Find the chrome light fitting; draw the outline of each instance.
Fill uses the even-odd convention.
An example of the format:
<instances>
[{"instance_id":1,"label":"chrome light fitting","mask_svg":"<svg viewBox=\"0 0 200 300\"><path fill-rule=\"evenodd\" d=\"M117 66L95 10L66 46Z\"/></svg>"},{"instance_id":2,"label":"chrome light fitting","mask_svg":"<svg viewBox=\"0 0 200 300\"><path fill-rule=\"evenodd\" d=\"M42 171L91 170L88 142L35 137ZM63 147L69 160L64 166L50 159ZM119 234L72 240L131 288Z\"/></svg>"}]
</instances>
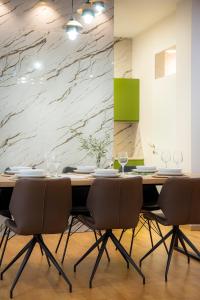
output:
<instances>
[{"instance_id":1,"label":"chrome light fitting","mask_svg":"<svg viewBox=\"0 0 200 300\"><path fill-rule=\"evenodd\" d=\"M84 23L89 24L91 24L95 17L95 13L93 9L92 4L93 2L89 0L86 0L82 7L76 11L80 14L81 14L82 17L84 21Z\"/></svg>"},{"instance_id":2,"label":"chrome light fitting","mask_svg":"<svg viewBox=\"0 0 200 300\"><path fill-rule=\"evenodd\" d=\"M98 1L93 1L93 2L92 6L94 10L97 15L101 14L105 9L105 5L104 1L100 1L96 0Z\"/></svg>"},{"instance_id":3,"label":"chrome light fitting","mask_svg":"<svg viewBox=\"0 0 200 300\"><path fill-rule=\"evenodd\" d=\"M69 21L64 27L64 28L67 33L69 39L71 40L75 40L79 34L83 27L79 22L75 20L73 13L73 0L72 1L72 15Z\"/></svg>"}]
</instances>

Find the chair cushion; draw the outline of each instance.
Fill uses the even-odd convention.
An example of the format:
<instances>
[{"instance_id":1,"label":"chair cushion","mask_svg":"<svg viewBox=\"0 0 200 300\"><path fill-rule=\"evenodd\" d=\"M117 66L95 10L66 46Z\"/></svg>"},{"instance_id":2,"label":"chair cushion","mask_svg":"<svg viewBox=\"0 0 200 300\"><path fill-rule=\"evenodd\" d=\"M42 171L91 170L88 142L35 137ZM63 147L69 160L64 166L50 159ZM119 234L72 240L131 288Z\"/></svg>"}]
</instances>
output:
<instances>
[{"instance_id":1,"label":"chair cushion","mask_svg":"<svg viewBox=\"0 0 200 300\"><path fill-rule=\"evenodd\" d=\"M90 216L90 213L86 206L76 206L74 207L73 207L71 211L71 215L75 216L82 215Z\"/></svg>"},{"instance_id":2,"label":"chair cushion","mask_svg":"<svg viewBox=\"0 0 200 300\"><path fill-rule=\"evenodd\" d=\"M155 220L162 224L162 225L167 226L171 224L168 224L167 220L165 216L162 211L163 210L157 210L159 211L154 211L146 212L143 214L144 218L151 220Z\"/></svg>"},{"instance_id":3,"label":"chair cushion","mask_svg":"<svg viewBox=\"0 0 200 300\"><path fill-rule=\"evenodd\" d=\"M12 220L10 219L6 219L5 221L5 225L12 231L17 234L20 232L17 226L16 227L16 223Z\"/></svg>"},{"instance_id":4,"label":"chair cushion","mask_svg":"<svg viewBox=\"0 0 200 300\"><path fill-rule=\"evenodd\" d=\"M160 209L160 207L156 204L144 204L142 207L142 212L151 211L161 210Z\"/></svg>"}]
</instances>

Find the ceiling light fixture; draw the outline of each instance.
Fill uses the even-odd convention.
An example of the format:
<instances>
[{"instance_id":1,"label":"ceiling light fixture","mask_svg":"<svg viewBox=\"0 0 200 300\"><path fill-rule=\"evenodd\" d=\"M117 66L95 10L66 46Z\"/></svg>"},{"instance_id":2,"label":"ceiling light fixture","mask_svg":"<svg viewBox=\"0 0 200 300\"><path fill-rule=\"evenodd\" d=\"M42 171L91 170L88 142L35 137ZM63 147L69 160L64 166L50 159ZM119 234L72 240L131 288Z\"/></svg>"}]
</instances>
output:
<instances>
[{"instance_id":1,"label":"ceiling light fixture","mask_svg":"<svg viewBox=\"0 0 200 300\"><path fill-rule=\"evenodd\" d=\"M101 14L105 9L105 5L104 1L100 1L96 0L98 1L94 1L92 5L92 6L94 10L97 15Z\"/></svg>"},{"instance_id":2,"label":"ceiling light fixture","mask_svg":"<svg viewBox=\"0 0 200 300\"><path fill-rule=\"evenodd\" d=\"M93 2L89 0L86 0L82 7L76 11L82 16L85 23L87 24L91 24L95 17L95 13L92 6Z\"/></svg>"},{"instance_id":3,"label":"ceiling light fixture","mask_svg":"<svg viewBox=\"0 0 200 300\"><path fill-rule=\"evenodd\" d=\"M79 34L83 27L79 22L75 20L73 13L73 0L72 1L72 15L69 21L64 27L64 28L67 33L70 40L75 40Z\"/></svg>"}]
</instances>

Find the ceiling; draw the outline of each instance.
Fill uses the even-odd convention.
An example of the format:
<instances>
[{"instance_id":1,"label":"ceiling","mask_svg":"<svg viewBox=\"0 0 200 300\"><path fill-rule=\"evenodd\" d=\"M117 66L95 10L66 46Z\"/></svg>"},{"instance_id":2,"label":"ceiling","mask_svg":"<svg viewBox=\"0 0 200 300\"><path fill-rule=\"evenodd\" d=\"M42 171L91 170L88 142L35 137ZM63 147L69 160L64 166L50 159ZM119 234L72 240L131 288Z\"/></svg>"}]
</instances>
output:
<instances>
[{"instance_id":1,"label":"ceiling","mask_svg":"<svg viewBox=\"0 0 200 300\"><path fill-rule=\"evenodd\" d=\"M172 13L176 10L176 4L183 0L114 0L115 7L114 18L114 35L117 37L134 37L154 24L158 22Z\"/></svg>"}]
</instances>

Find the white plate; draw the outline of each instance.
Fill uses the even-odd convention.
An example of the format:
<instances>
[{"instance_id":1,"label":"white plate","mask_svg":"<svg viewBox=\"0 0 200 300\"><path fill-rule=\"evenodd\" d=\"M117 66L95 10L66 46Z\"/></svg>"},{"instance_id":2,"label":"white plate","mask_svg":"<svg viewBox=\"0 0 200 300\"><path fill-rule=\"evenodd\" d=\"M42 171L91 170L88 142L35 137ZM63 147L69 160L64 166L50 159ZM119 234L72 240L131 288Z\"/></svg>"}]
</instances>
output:
<instances>
[{"instance_id":1,"label":"white plate","mask_svg":"<svg viewBox=\"0 0 200 300\"><path fill-rule=\"evenodd\" d=\"M28 175L16 174L17 178L45 178L48 176L44 175Z\"/></svg>"},{"instance_id":2,"label":"white plate","mask_svg":"<svg viewBox=\"0 0 200 300\"><path fill-rule=\"evenodd\" d=\"M73 171L74 173L81 174L90 174L94 172L94 170L89 170L91 171L85 170L79 170L77 169Z\"/></svg>"},{"instance_id":3,"label":"white plate","mask_svg":"<svg viewBox=\"0 0 200 300\"><path fill-rule=\"evenodd\" d=\"M176 173L172 173L168 172L170 173L165 172L161 173L163 172L159 172L155 174L158 176L183 176L184 174L183 173L179 173L175 174Z\"/></svg>"},{"instance_id":4,"label":"white plate","mask_svg":"<svg viewBox=\"0 0 200 300\"><path fill-rule=\"evenodd\" d=\"M136 166L136 170L139 172L155 172L156 171L156 167L154 166L146 166L142 165L144 166Z\"/></svg>"},{"instance_id":5,"label":"white plate","mask_svg":"<svg viewBox=\"0 0 200 300\"><path fill-rule=\"evenodd\" d=\"M92 173L91 175L94 177L100 177L113 178L117 178L121 176L121 174L117 173L119 174L100 174Z\"/></svg>"},{"instance_id":6,"label":"white plate","mask_svg":"<svg viewBox=\"0 0 200 300\"><path fill-rule=\"evenodd\" d=\"M156 169L154 170L142 169L144 170L136 169L132 169L132 172L143 173L154 173L158 171Z\"/></svg>"}]
</instances>

